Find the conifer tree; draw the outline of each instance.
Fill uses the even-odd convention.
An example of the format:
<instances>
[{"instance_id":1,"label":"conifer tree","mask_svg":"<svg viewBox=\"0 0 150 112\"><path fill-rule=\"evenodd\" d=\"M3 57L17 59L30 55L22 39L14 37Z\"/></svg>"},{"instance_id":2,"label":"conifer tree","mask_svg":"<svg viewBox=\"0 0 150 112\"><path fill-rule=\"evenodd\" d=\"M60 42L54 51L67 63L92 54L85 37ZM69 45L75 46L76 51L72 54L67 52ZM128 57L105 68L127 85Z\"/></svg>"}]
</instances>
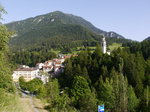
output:
<instances>
[{"instance_id":1,"label":"conifer tree","mask_svg":"<svg viewBox=\"0 0 150 112\"><path fill-rule=\"evenodd\" d=\"M138 108L139 102L140 101L136 96L136 95L132 86L130 86L129 85L127 94L128 96L128 111L132 112L136 112L137 106Z\"/></svg>"},{"instance_id":2,"label":"conifer tree","mask_svg":"<svg viewBox=\"0 0 150 112\"><path fill-rule=\"evenodd\" d=\"M88 84L87 80L83 77L79 76L78 76L74 77L74 78L71 91L72 100L74 104L75 107L83 112L90 111L90 112L94 112L96 109L96 99L94 95L91 91Z\"/></svg>"},{"instance_id":3,"label":"conifer tree","mask_svg":"<svg viewBox=\"0 0 150 112\"><path fill-rule=\"evenodd\" d=\"M103 55L101 47L98 43L96 47L96 48L93 54L93 58L100 59L98 58L102 57L102 53Z\"/></svg>"},{"instance_id":4,"label":"conifer tree","mask_svg":"<svg viewBox=\"0 0 150 112\"><path fill-rule=\"evenodd\" d=\"M104 78L108 77L108 71L106 66L102 66L101 69L101 73L100 73L103 77Z\"/></svg>"},{"instance_id":5,"label":"conifer tree","mask_svg":"<svg viewBox=\"0 0 150 112\"><path fill-rule=\"evenodd\" d=\"M87 79L88 80L90 80L88 74L87 68L84 66L82 71L83 77Z\"/></svg>"},{"instance_id":6,"label":"conifer tree","mask_svg":"<svg viewBox=\"0 0 150 112\"><path fill-rule=\"evenodd\" d=\"M58 80L56 79L54 79L52 80L46 84L47 92L47 98L50 105L54 104L57 100L57 99L59 96L59 87Z\"/></svg>"}]
</instances>

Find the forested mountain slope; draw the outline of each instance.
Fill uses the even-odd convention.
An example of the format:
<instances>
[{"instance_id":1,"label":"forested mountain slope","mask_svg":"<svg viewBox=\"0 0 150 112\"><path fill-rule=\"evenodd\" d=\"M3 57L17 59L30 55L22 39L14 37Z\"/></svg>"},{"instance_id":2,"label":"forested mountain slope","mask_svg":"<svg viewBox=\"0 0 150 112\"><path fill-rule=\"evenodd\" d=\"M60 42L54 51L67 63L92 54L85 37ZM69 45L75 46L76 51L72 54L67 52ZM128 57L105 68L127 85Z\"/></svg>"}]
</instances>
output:
<instances>
[{"instance_id":1,"label":"forested mountain slope","mask_svg":"<svg viewBox=\"0 0 150 112\"><path fill-rule=\"evenodd\" d=\"M44 15L37 16L33 18L29 18L21 21L13 22L5 25L12 31L16 31L16 35L13 36L10 42L10 46L11 45L13 49L20 49L37 48L45 46L45 47L52 48L59 48L63 47L67 45L69 47L75 47L83 45L96 45L96 43L101 41L101 35L104 35L110 39L107 40L111 40L108 42L114 42L115 39L116 41L122 43L128 42L131 41L124 38L124 37L114 32L108 32L101 30L97 28L89 22L80 17L72 15L73 14L67 14L59 11L55 11Z\"/></svg>"}]
</instances>

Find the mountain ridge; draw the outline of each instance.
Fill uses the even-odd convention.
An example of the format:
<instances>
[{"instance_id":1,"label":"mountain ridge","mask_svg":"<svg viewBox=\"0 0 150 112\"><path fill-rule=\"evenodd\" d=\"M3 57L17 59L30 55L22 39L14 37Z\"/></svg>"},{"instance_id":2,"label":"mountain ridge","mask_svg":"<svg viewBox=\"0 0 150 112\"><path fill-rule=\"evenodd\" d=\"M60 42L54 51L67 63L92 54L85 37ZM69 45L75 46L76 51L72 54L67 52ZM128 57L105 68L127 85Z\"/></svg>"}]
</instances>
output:
<instances>
[{"instance_id":1,"label":"mountain ridge","mask_svg":"<svg viewBox=\"0 0 150 112\"><path fill-rule=\"evenodd\" d=\"M150 36L145 39L143 40L150 40Z\"/></svg>"},{"instance_id":2,"label":"mountain ridge","mask_svg":"<svg viewBox=\"0 0 150 112\"><path fill-rule=\"evenodd\" d=\"M116 38L117 39L122 39L121 41L125 40L126 39L122 36L114 32L107 32L97 28L89 22L81 17L70 14L67 14L59 11L55 11L50 13L33 17L25 19L25 20L18 21L11 23L6 24L9 30L14 31L16 31L16 35L13 36L13 38L11 38L10 44L14 49L14 45L16 49L17 47L21 48L25 48L35 46L40 46L44 44L46 39L46 43L50 45L47 46L53 47L52 46L57 48L60 45L56 46L53 44L59 44L63 45L60 47L64 47L68 44L76 45L73 47L75 47L85 44L85 40L86 42L87 40L86 45L92 44L93 45L97 42L95 41L100 42L103 34L104 35L107 37L112 37L112 39ZM64 42L64 38L65 40L69 43Z\"/></svg>"},{"instance_id":3,"label":"mountain ridge","mask_svg":"<svg viewBox=\"0 0 150 112\"><path fill-rule=\"evenodd\" d=\"M85 21L82 21L82 25L82 26L83 26L94 32L98 34L102 34L109 37L113 37L111 36L112 34L114 38L115 36L116 38L116 36L120 38L125 38L123 36L113 31L111 31L107 32L100 29L96 27L90 22L86 20L79 16L76 16L72 14L64 13L60 11L53 11L55 12L51 12L46 14L40 15L33 17L28 18L23 20L11 22L6 24L6 26L10 26L12 24L17 24L15 23L20 24L21 22L30 21L32 19L34 19L34 20L35 22L36 20L35 21L36 18L41 18L42 15L42 17L50 15L52 16L54 13L55 16L59 15L63 16L61 15L66 15L71 19L77 20L74 22L75 21L70 21L70 24L79 24L81 25L80 23L78 23L78 19L83 20ZM65 24L67 23L65 21L61 21ZM41 21L40 19L39 20L38 22L42 22ZM88 26L87 24L88 22Z\"/></svg>"}]
</instances>

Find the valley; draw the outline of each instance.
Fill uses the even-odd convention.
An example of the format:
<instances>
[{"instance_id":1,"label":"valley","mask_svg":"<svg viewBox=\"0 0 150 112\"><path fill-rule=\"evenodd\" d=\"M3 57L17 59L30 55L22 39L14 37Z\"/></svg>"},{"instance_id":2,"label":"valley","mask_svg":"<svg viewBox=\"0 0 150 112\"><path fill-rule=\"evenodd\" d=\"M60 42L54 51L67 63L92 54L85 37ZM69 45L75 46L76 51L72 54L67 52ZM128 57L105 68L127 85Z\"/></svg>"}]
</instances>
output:
<instances>
[{"instance_id":1,"label":"valley","mask_svg":"<svg viewBox=\"0 0 150 112\"><path fill-rule=\"evenodd\" d=\"M91 23L83 18L75 15L59 11L54 11L49 13L32 17L22 20L0 25L0 100L0 112L96 112L98 109L98 112L122 112L149 112L150 108L150 42L149 37L140 42L129 39L113 31L105 31L96 27ZM5 11L2 7L0 10L0 17Z\"/></svg>"}]
</instances>

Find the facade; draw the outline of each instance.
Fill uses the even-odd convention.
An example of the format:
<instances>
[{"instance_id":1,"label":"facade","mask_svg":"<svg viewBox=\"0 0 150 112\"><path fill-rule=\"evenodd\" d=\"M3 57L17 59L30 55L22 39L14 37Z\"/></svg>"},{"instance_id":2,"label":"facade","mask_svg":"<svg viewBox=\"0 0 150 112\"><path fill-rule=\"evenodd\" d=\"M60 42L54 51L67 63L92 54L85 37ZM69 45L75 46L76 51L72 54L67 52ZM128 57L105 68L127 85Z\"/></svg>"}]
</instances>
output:
<instances>
[{"instance_id":1,"label":"facade","mask_svg":"<svg viewBox=\"0 0 150 112\"><path fill-rule=\"evenodd\" d=\"M105 55L106 51L107 53L106 48L106 41L104 36L103 35L102 42L102 51Z\"/></svg>"},{"instance_id":2,"label":"facade","mask_svg":"<svg viewBox=\"0 0 150 112\"><path fill-rule=\"evenodd\" d=\"M35 68L19 68L15 70L12 76L13 76L13 80L16 82L20 80L19 79L22 75L26 81L29 81L37 77L38 75L39 69Z\"/></svg>"}]
</instances>

